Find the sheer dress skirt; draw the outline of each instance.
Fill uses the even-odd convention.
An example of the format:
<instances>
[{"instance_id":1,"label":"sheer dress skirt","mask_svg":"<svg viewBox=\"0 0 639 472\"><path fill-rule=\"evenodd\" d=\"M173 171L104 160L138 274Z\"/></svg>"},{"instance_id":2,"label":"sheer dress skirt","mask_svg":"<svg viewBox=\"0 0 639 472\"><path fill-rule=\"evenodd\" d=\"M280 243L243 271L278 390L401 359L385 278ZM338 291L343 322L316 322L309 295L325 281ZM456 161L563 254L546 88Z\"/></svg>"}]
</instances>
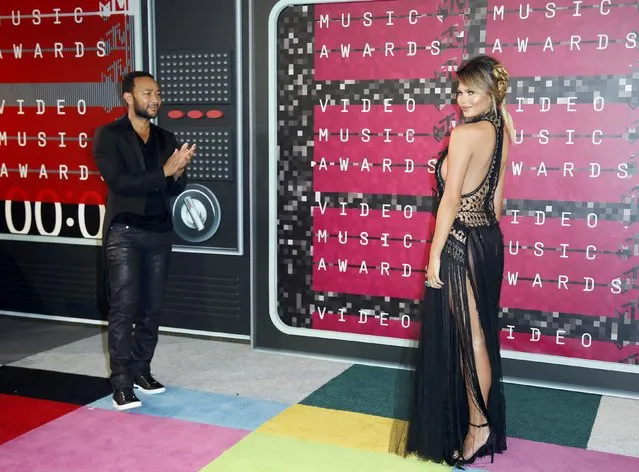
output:
<instances>
[{"instance_id":1,"label":"sheer dress skirt","mask_svg":"<svg viewBox=\"0 0 639 472\"><path fill-rule=\"evenodd\" d=\"M415 369L410 396L405 454L415 454L425 459L452 464L454 451L462 451L464 439L468 431L469 415L467 385L471 389L475 403L484 414L497 436L496 453L506 450L505 409L502 382L498 318L500 293L503 274L503 236L497 224L472 228L464 228L464 244L450 234L441 256L440 277L444 283L442 289L427 289L420 309L421 327L420 339L415 361ZM471 317L475 317L475 326L481 326L491 368L491 385L487 405L483 400L476 371L471 328Z\"/></svg>"}]
</instances>

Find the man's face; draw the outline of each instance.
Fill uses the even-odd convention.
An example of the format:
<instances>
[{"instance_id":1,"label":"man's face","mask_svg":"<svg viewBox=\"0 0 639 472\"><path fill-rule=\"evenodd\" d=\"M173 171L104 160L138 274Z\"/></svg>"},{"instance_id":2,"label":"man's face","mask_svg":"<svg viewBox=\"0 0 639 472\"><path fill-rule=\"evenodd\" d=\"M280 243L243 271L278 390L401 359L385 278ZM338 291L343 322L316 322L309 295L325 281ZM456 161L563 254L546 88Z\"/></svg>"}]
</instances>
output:
<instances>
[{"instance_id":1,"label":"man's face","mask_svg":"<svg viewBox=\"0 0 639 472\"><path fill-rule=\"evenodd\" d=\"M157 116L161 102L161 95L159 86L155 80L149 77L139 77L135 79L132 94L126 94L132 96L127 101L129 105L129 109L133 108L134 113L141 118L147 119L151 119Z\"/></svg>"}]
</instances>

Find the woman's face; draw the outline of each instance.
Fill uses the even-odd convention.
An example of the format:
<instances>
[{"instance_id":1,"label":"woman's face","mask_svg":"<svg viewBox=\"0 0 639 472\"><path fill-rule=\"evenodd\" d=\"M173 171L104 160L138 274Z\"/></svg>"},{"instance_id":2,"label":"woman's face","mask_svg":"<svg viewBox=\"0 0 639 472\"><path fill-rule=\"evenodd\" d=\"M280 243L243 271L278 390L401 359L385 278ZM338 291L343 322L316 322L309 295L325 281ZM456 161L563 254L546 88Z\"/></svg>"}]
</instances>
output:
<instances>
[{"instance_id":1,"label":"woman's face","mask_svg":"<svg viewBox=\"0 0 639 472\"><path fill-rule=\"evenodd\" d=\"M489 111L492 104L492 100L490 94L485 91L477 90L471 88L460 82L457 88L457 102L462 111L464 118L470 118L478 116Z\"/></svg>"}]
</instances>

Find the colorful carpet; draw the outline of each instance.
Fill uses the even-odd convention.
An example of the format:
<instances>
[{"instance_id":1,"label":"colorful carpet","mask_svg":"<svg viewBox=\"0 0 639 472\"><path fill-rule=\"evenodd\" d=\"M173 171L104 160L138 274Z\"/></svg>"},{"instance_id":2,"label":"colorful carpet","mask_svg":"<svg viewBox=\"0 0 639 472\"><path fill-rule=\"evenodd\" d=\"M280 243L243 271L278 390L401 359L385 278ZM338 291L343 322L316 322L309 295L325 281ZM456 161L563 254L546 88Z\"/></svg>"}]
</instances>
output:
<instances>
[{"instance_id":1,"label":"colorful carpet","mask_svg":"<svg viewBox=\"0 0 639 472\"><path fill-rule=\"evenodd\" d=\"M154 360L154 373L170 387L164 395L141 396L143 407L124 413L112 410L104 331L48 322L0 319L0 472L99 472L126 469L153 472L449 472L450 467L397 456L388 452L391 440L406 415L396 406L406 403L396 396L398 383L406 382L406 371L257 351L244 344L162 335ZM639 421L639 401L509 384L505 386L507 405L508 450L489 461L477 463L468 471L507 472L639 471L639 443L636 432Z\"/></svg>"},{"instance_id":2,"label":"colorful carpet","mask_svg":"<svg viewBox=\"0 0 639 472\"><path fill-rule=\"evenodd\" d=\"M132 470L162 472L199 471L216 472L447 472L450 467L412 459L404 459L388 452L393 423L397 425L394 396L396 381L406 372L353 364L296 403L261 399L259 390L252 396L215 392L179 387L169 388L164 395L141 396L143 407L126 413L117 412L112 409L106 378L14 366L0 366L0 470L4 472L47 472ZM635 438L639 402L542 388L506 385L509 443L507 452L496 457L493 464L483 461L466 470L496 472L598 471L635 472L639 470L639 445ZM616 422L609 420L614 415L625 415L631 424L618 417ZM619 453L608 452L615 447L619 447Z\"/></svg>"}]
</instances>

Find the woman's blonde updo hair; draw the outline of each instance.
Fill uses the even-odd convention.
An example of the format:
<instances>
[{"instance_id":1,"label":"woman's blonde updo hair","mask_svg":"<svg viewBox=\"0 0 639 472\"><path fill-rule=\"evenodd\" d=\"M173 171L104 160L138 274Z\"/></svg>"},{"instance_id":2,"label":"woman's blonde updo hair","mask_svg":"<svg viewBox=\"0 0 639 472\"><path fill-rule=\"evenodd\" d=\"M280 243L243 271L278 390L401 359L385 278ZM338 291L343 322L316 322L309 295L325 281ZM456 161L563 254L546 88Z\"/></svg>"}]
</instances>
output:
<instances>
[{"instance_id":1,"label":"woman's blonde updo hair","mask_svg":"<svg viewBox=\"0 0 639 472\"><path fill-rule=\"evenodd\" d=\"M512 118L506 109L505 103L508 87L509 75L504 66L495 59L485 55L480 55L466 62L458 69L457 74L458 81L470 88L479 91L488 93L492 98L494 112L500 112L504 120L505 125L511 140L514 140L514 126Z\"/></svg>"}]
</instances>

